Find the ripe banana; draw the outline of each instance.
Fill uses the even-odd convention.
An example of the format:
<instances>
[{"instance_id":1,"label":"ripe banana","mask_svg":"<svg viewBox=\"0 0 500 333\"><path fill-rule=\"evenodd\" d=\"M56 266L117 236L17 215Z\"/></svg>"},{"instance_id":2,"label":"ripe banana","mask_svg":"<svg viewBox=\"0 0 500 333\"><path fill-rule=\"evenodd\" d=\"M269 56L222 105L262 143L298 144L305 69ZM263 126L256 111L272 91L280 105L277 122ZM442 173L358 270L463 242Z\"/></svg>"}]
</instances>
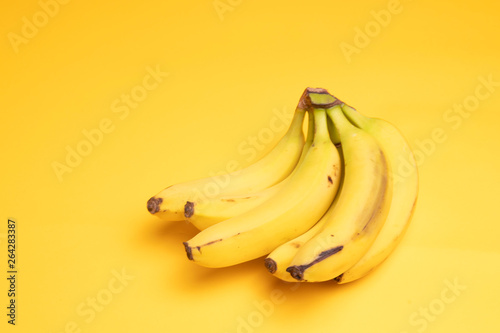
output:
<instances>
[{"instance_id":1,"label":"ripe banana","mask_svg":"<svg viewBox=\"0 0 500 333\"><path fill-rule=\"evenodd\" d=\"M307 89L303 94L296 109L290 126L288 130L277 144L270 152L257 162L243 169L225 174L222 182L219 177L209 177L172 185L166 188L148 200L147 205L148 211L166 221L179 221L185 219L185 209L189 210L193 202L198 202L220 196L247 193L255 193L278 183L289 175L295 167L302 152L304 143L303 124L304 115L309 106L306 101Z\"/></svg>"},{"instance_id":2,"label":"ripe banana","mask_svg":"<svg viewBox=\"0 0 500 333\"><path fill-rule=\"evenodd\" d=\"M372 136L352 125L345 117L340 106L336 106L328 110L329 115L338 131L344 155L344 182L336 206L320 230L298 250L287 270L295 280L314 282L332 280L356 264L369 249L383 226L390 207L392 191L390 176L384 155L377 142Z\"/></svg>"},{"instance_id":3,"label":"ripe banana","mask_svg":"<svg viewBox=\"0 0 500 333\"><path fill-rule=\"evenodd\" d=\"M265 266L271 274L284 281L291 282L298 282L286 270L290 265L295 255L302 246L319 232L334 210L338 201L339 195L341 193L343 184L344 172L342 172L338 190L333 202L326 213L323 216L313 227L303 234L279 246L268 255L264 262ZM340 154L341 160L342 158L342 154Z\"/></svg>"},{"instance_id":4,"label":"ripe banana","mask_svg":"<svg viewBox=\"0 0 500 333\"><path fill-rule=\"evenodd\" d=\"M390 169L393 175L393 191L391 207L384 225L371 247L359 261L336 279L339 284L350 282L363 277L385 260L399 243L406 231L414 211L418 194L418 172L413 154L407 142L398 129L385 120L366 117L347 105L343 105L342 109L347 118L358 127L372 135L379 143L386 157Z\"/></svg>"},{"instance_id":5,"label":"ripe banana","mask_svg":"<svg viewBox=\"0 0 500 333\"><path fill-rule=\"evenodd\" d=\"M234 195L218 196L199 201L191 201L185 205L184 217L188 221L201 231L217 223L242 214L258 206L276 194L283 186L297 169L296 167L286 178L277 184L256 193L247 193ZM313 140L314 124L314 120L312 111L308 109L308 126L307 137L297 166L301 164Z\"/></svg>"},{"instance_id":6,"label":"ripe banana","mask_svg":"<svg viewBox=\"0 0 500 333\"><path fill-rule=\"evenodd\" d=\"M254 259L270 253L276 247L305 232L317 222L329 207L338 189L341 169L339 153L329 137L325 109L340 102L330 95L325 96L325 90L308 88L308 93L310 102L314 108L314 139L303 161L279 192L259 206L243 214L221 222L202 231L184 244L188 258L203 266L212 267L225 267Z\"/></svg>"}]
</instances>

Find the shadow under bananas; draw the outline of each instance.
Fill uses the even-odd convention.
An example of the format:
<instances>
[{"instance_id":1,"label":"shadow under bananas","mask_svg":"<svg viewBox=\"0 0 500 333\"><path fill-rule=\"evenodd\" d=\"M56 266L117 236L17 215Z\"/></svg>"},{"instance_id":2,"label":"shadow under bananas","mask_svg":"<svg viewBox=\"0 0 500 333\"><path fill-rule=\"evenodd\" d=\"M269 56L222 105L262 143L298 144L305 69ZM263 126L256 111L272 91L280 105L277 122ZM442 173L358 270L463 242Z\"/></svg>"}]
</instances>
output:
<instances>
[{"instance_id":1,"label":"shadow under bananas","mask_svg":"<svg viewBox=\"0 0 500 333\"><path fill-rule=\"evenodd\" d=\"M188 260L182 243L191 238L199 232L192 224L183 221L165 222L154 217L146 219L135 235L136 245L144 249L148 252L167 259L158 263L158 265L165 265L165 276L161 278L169 288L175 288L186 295L207 296L227 289L252 288L255 300L269 299L274 292L282 295L283 302L275 306L277 317L281 313L288 314L295 309L301 309L302 313L310 308L311 312L320 303L331 304L332 299L348 294L359 283L365 282L367 278L343 285L339 285L332 281L315 283L299 282L286 282L278 279L270 274L264 265L264 260L266 256L233 266L218 268L209 268L200 266Z\"/></svg>"},{"instance_id":2,"label":"shadow under bananas","mask_svg":"<svg viewBox=\"0 0 500 333\"><path fill-rule=\"evenodd\" d=\"M196 235L200 231L191 224L184 221L177 221L167 222L159 220L155 217L151 217L142 222L134 234L134 242L136 247L145 251L146 255L150 254L165 259L157 264L165 266L165 275L163 278L165 282L170 288L174 287L187 293L200 293L200 291L205 290L224 288L224 285L233 285L244 279L261 271L267 273L263 264L263 258L256 259L248 262L233 266L221 268L209 268L200 266L187 259L183 243Z\"/></svg>"},{"instance_id":3,"label":"shadow under bananas","mask_svg":"<svg viewBox=\"0 0 500 333\"><path fill-rule=\"evenodd\" d=\"M350 299L357 293L353 292L362 284L367 282L368 278L362 279L345 284L340 285L333 281L328 281L311 283L307 282L288 282L280 280L274 277L266 271L268 278L262 279L263 289L258 293L261 295L281 295L279 304L275 304L273 316L275 320L279 321L281 317L285 320L290 317L299 318L307 317L306 312L315 312L322 307L331 308L332 304L336 304L336 300L341 300ZM341 316L343 311L332 311L331 316ZM272 296L267 299L272 300Z\"/></svg>"},{"instance_id":4,"label":"shadow under bananas","mask_svg":"<svg viewBox=\"0 0 500 333\"><path fill-rule=\"evenodd\" d=\"M198 294L201 292L206 291L210 293L214 291L218 291L229 288L246 288L262 274L261 270L264 269L263 264L263 258L260 258L236 265L227 267L215 268L202 267L186 259L186 265L182 266L183 281L179 284L179 288L184 288L186 293L191 293Z\"/></svg>"},{"instance_id":5,"label":"shadow under bananas","mask_svg":"<svg viewBox=\"0 0 500 333\"><path fill-rule=\"evenodd\" d=\"M162 221L155 217L151 217L142 223L140 229L136 232L138 244L145 246L163 245L168 250L173 250L178 248L183 250L184 248L182 242L194 236L198 231L194 226L184 221L174 221L168 222Z\"/></svg>"}]
</instances>

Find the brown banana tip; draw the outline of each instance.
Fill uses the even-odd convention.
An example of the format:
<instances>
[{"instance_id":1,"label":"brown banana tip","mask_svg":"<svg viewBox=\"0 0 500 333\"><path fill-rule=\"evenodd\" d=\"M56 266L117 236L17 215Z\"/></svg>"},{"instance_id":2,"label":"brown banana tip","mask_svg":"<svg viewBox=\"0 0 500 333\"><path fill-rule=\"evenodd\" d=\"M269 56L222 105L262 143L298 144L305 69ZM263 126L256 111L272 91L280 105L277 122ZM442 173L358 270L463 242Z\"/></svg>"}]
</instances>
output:
<instances>
[{"instance_id":1,"label":"brown banana tip","mask_svg":"<svg viewBox=\"0 0 500 333\"><path fill-rule=\"evenodd\" d=\"M308 88L306 88L303 93L300 99L298 104L298 108L305 110L310 110L311 108L311 102L309 96Z\"/></svg>"},{"instance_id":2,"label":"brown banana tip","mask_svg":"<svg viewBox=\"0 0 500 333\"><path fill-rule=\"evenodd\" d=\"M151 197L148 201L147 204L147 208L150 213L153 214L157 213L160 209L160 206L163 200L162 198Z\"/></svg>"},{"instance_id":3,"label":"brown banana tip","mask_svg":"<svg viewBox=\"0 0 500 333\"><path fill-rule=\"evenodd\" d=\"M190 246L189 247L188 242L183 242L183 244L185 248L186 253L189 260L193 260L192 250Z\"/></svg>"},{"instance_id":4,"label":"brown banana tip","mask_svg":"<svg viewBox=\"0 0 500 333\"><path fill-rule=\"evenodd\" d=\"M274 260L270 258L266 258L264 262L264 264L268 271L272 274L274 274L276 272L277 268L277 264Z\"/></svg>"},{"instance_id":5,"label":"brown banana tip","mask_svg":"<svg viewBox=\"0 0 500 333\"><path fill-rule=\"evenodd\" d=\"M334 277L334 281L337 283L340 283L342 280L343 274L340 275L335 278Z\"/></svg>"},{"instance_id":6,"label":"brown banana tip","mask_svg":"<svg viewBox=\"0 0 500 333\"><path fill-rule=\"evenodd\" d=\"M309 94L313 93L318 94L328 94L328 92L326 89L320 88L307 87L304 91L299 101L298 107L305 110L309 110L313 107Z\"/></svg>"},{"instance_id":7,"label":"brown banana tip","mask_svg":"<svg viewBox=\"0 0 500 333\"><path fill-rule=\"evenodd\" d=\"M194 202L187 201L184 207L184 215L186 218L190 218L194 213Z\"/></svg>"},{"instance_id":8,"label":"brown banana tip","mask_svg":"<svg viewBox=\"0 0 500 333\"><path fill-rule=\"evenodd\" d=\"M344 103L333 95L329 93L326 89L322 88L314 88L308 87L305 91L309 104L310 107L317 108L328 109L338 105L343 105ZM334 100L329 102L324 101L318 104L315 103L309 95L311 94L328 95Z\"/></svg>"},{"instance_id":9,"label":"brown banana tip","mask_svg":"<svg viewBox=\"0 0 500 333\"><path fill-rule=\"evenodd\" d=\"M291 266L287 268L286 271L289 272L294 279L301 281L303 280L303 275L304 271L301 267L297 266Z\"/></svg>"},{"instance_id":10,"label":"brown banana tip","mask_svg":"<svg viewBox=\"0 0 500 333\"><path fill-rule=\"evenodd\" d=\"M307 93L326 94L329 94L327 90L323 88L317 88L309 87L307 88L306 89Z\"/></svg>"}]
</instances>

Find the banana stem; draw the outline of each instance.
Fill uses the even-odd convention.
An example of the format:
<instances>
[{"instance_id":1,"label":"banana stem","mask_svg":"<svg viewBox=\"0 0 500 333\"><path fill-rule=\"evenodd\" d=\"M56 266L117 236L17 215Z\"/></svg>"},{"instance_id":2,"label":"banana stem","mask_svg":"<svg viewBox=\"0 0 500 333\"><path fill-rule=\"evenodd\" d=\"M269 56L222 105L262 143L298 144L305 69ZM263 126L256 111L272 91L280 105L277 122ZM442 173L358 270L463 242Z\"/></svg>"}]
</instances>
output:
<instances>
[{"instance_id":1,"label":"banana stem","mask_svg":"<svg viewBox=\"0 0 500 333\"><path fill-rule=\"evenodd\" d=\"M311 108L315 109L313 110L320 109L325 110L333 107L338 105L342 105L343 103L335 97L333 95L329 94L327 90L322 88L312 88L308 87L305 91L300 101L309 102ZM336 145L340 145L340 139L336 128L332 126L331 122L327 120L327 128L331 141Z\"/></svg>"},{"instance_id":2,"label":"banana stem","mask_svg":"<svg viewBox=\"0 0 500 333\"><path fill-rule=\"evenodd\" d=\"M303 122L306 110L299 107L297 107L295 111L292 119L291 124L287 131L284 135L284 137L291 137L297 136L300 135L298 134L303 132Z\"/></svg>"},{"instance_id":3,"label":"banana stem","mask_svg":"<svg viewBox=\"0 0 500 333\"><path fill-rule=\"evenodd\" d=\"M313 110L308 109L310 110L307 110L308 116L308 124L306 141L305 141L301 155L298 162L297 161L297 165L300 165L304 159L307 154L307 152L312 144L314 139L314 130L315 126L314 119Z\"/></svg>"},{"instance_id":4,"label":"banana stem","mask_svg":"<svg viewBox=\"0 0 500 333\"><path fill-rule=\"evenodd\" d=\"M359 113L357 110L350 106L344 104L341 108L344 114L349 120L352 123L356 126L360 128L365 128L369 125L371 118L366 117Z\"/></svg>"},{"instance_id":5,"label":"banana stem","mask_svg":"<svg viewBox=\"0 0 500 333\"><path fill-rule=\"evenodd\" d=\"M312 108L318 108L327 109L333 107L333 106L342 104L342 101L339 100L332 95L328 93L327 89L319 88L308 88L306 89Z\"/></svg>"},{"instance_id":6,"label":"banana stem","mask_svg":"<svg viewBox=\"0 0 500 333\"><path fill-rule=\"evenodd\" d=\"M344 115L340 106L336 104L336 106L330 108L326 111L328 115L334 124L334 125L338 132L341 139L349 129L350 128L354 126L347 120L347 119Z\"/></svg>"},{"instance_id":7,"label":"banana stem","mask_svg":"<svg viewBox=\"0 0 500 333\"><path fill-rule=\"evenodd\" d=\"M327 123L327 116L325 110L321 108L315 108L313 109L314 115L314 121L315 125L314 130L314 138L313 145L314 147L314 142L318 141L316 140L321 140L326 137L329 138L329 133Z\"/></svg>"},{"instance_id":8,"label":"banana stem","mask_svg":"<svg viewBox=\"0 0 500 333\"><path fill-rule=\"evenodd\" d=\"M306 88L303 93L299 101L289 128L285 135L286 136L293 136L298 134L297 132L303 129L302 125L305 114L305 111L309 113L308 135L307 140L313 141L313 136L309 137L309 133L314 133L313 128L314 130L313 108L319 108L326 109L334 105L343 103L333 96L329 94L327 90L320 88Z\"/></svg>"},{"instance_id":9,"label":"banana stem","mask_svg":"<svg viewBox=\"0 0 500 333\"><path fill-rule=\"evenodd\" d=\"M328 116L327 122L328 120L328 129L330 134L330 138L331 140L337 147L338 149L341 145L341 143L340 139L339 134L331 119Z\"/></svg>"},{"instance_id":10,"label":"banana stem","mask_svg":"<svg viewBox=\"0 0 500 333\"><path fill-rule=\"evenodd\" d=\"M314 117L314 113L312 110L308 110L308 125L307 132L306 145L309 144L309 146L312 142L314 138L314 130L315 126Z\"/></svg>"}]
</instances>

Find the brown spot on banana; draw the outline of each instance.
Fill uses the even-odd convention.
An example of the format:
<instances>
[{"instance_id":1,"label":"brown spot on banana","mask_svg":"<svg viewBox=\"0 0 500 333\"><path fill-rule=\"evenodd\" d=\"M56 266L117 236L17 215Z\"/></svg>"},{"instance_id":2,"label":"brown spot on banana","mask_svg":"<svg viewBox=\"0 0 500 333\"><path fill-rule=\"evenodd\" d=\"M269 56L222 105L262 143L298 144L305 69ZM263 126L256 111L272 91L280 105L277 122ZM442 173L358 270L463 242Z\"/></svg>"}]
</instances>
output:
<instances>
[{"instance_id":1,"label":"brown spot on banana","mask_svg":"<svg viewBox=\"0 0 500 333\"><path fill-rule=\"evenodd\" d=\"M204 246L206 246L219 242L223 240L221 237L220 239L214 240L206 243L202 245L197 247L199 249Z\"/></svg>"},{"instance_id":2,"label":"brown spot on banana","mask_svg":"<svg viewBox=\"0 0 500 333\"><path fill-rule=\"evenodd\" d=\"M148 200L147 204L147 208L150 213L153 214L157 213L160 209L160 206L163 201L163 199L161 198L152 197Z\"/></svg>"},{"instance_id":3,"label":"brown spot on banana","mask_svg":"<svg viewBox=\"0 0 500 333\"><path fill-rule=\"evenodd\" d=\"M226 202L235 202L243 200L246 200L251 199L256 197L254 196L248 196L246 197L239 197L235 199L231 198L222 198L219 200Z\"/></svg>"},{"instance_id":4,"label":"brown spot on banana","mask_svg":"<svg viewBox=\"0 0 500 333\"><path fill-rule=\"evenodd\" d=\"M331 176L328 176L328 182L331 184L333 184L333 181Z\"/></svg>"},{"instance_id":5,"label":"brown spot on banana","mask_svg":"<svg viewBox=\"0 0 500 333\"><path fill-rule=\"evenodd\" d=\"M378 201L376 209L374 209L368 220L364 226L362 230L362 233L368 233L370 230L370 228L373 224L374 220L376 220L379 214L380 214L384 204L387 199L387 190L388 184L387 175L383 175L384 180L380 190L382 193Z\"/></svg>"},{"instance_id":6,"label":"brown spot on banana","mask_svg":"<svg viewBox=\"0 0 500 333\"><path fill-rule=\"evenodd\" d=\"M339 252L343 249L343 245L340 245L322 252L312 261L308 264L302 265L297 265L291 266L286 269L286 271L290 273L293 278L300 281L304 281L303 280L304 271L310 267Z\"/></svg>"},{"instance_id":7,"label":"brown spot on banana","mask_svg":"<svg viewBox=\"0 0 500 333\"><path fill-rule=\"evenodd\" d=\"M194 209L195 203L193 202L187 201L184 207L184 215L186 218L190 218L194 213Z\"/></svg>"},{"instance_id":8,"label":"brown spot on banana","mask_svg":"<svg viewBox=\"0 0 500 333\"><path fill-rule=\"evenodd\" d=\"M333 166L334 172L334 176L336 177L339 171L339 165L335 164Z\"/></svg>"},{"instance_id":9,"label":"brown spot on banana","mask_svg":"<svg viewBox=\"0 0 500 333\"><path fill-rule=\"evenodd\" d=\"M193 250L193 248L197 249L201 254L201 249L202 247L210 245L223 240L224 239L220 238L206 243L202 245L193 247L188 244L190 243L186 242L183 242L187 256L189 260L193 260L192 248ZM239 236L239 233L238 234Z\"/></svg>"}]
</instances>

